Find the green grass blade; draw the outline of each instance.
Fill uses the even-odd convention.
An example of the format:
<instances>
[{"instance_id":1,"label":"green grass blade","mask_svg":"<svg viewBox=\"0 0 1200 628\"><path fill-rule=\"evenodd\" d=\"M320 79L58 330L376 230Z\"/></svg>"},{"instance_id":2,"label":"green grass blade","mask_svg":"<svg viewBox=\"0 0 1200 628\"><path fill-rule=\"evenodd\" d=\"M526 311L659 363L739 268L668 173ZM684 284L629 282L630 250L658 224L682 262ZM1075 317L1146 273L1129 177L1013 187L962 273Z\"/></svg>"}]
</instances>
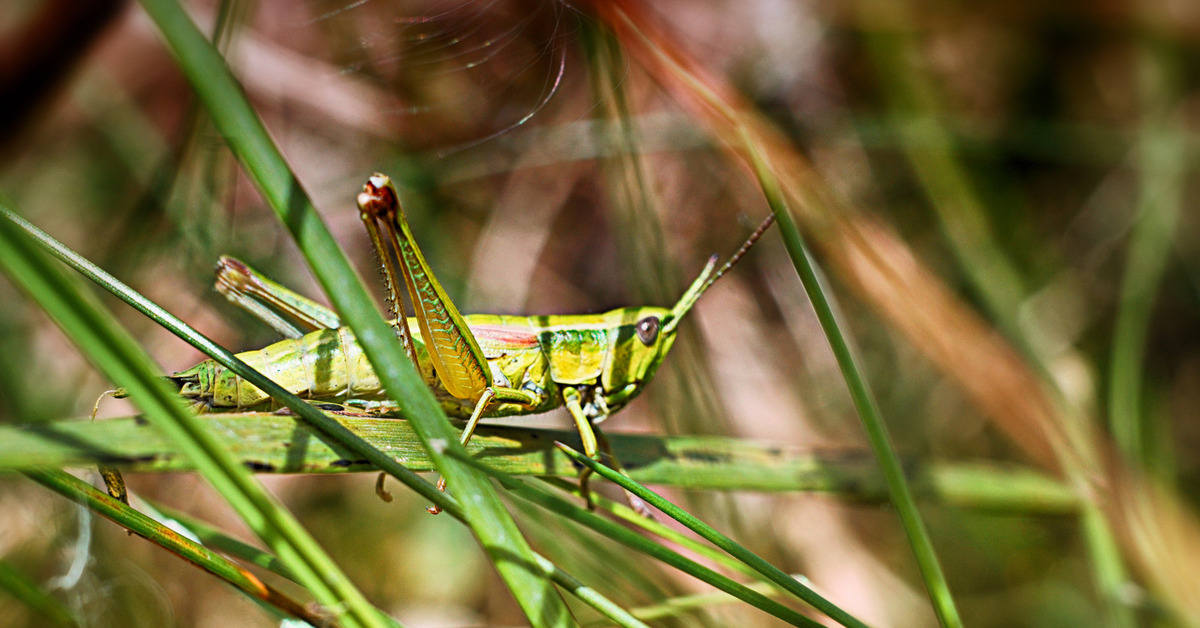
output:
<instances>
[{"instance_id":1,"label":"green grass blade","mask_svg":"<svg viewBox=\"0 0 1200 628\"><path fill-rule=\"evenodd\" d=\"M910 19L907 2L879 1L857 5L863 15L885 13L896 28L867 32L866 48L880 80L883 94L889 101L904 152L935 213L935 217L962 269L984 307L1010 340L1044 369L1043 356L1039 355L1018 323L1018 309L1027 296L1020 272L996 239L985 205L955 149L954 140L943 122L944 109L933 82L913 64L918 44L910 33L918 32Z\"/></svg>"},{"instance_id":2,"label":"green grass blade","mask_svg":"<svg viewBox=\"0 0 1200 628\"><path fill-rule=\"evenodd\" d=\"M1187 171L1189 138L1179 111L1179 60L1174 58L1167 42L1142 42L1140 71L1146 76L1142 79L1143 120L1139 133L1139 199L1121 284L1110 358L1108 390L1108 416L1114 439L1128 458L1167 478L1174 472L1169 463L1171 445L1155 441L1154 426L1145 407L1142 391L1146 368L1147 344L1158 294L1172 249L1172 239L1183 203Z\"/></svg>"},{"instance_id":3,"label":"green grass blade","mask_svg":"<svg viewBox=\"0 0 1200 628\"><path fill-rule=\"evenodd\" d=\"M624 475L601 464L560 443L559 447L575 461L636 495L720 548L751 567L770 581L847 627L865 628L866 624L830 602L797 580L692 515Z\"/></svg>"},{"instance_id":4,"label":"green grass blade","mask_svg":"<svg viewBox=\"0 0 1200 628\"><path fill-rule=\"evenodd\" d=\"M261 567L286 578L294 580L294 576L275 556L230 537L213 527L186 514L154 504L164 515L176 520L199 538L204 544ZM630 613L592 588L587 586L543 556L535 554L539 567L558 585L620 626L631 628L645 628L643 624ZM452 515L460 512L456 503L447 502L446 513Z\"/></svg>"},{"instance_id":5,"label":"green grass blade","mask_svg":"<svg viewBox=\"0 0 1200 628\"><path fill-rule=\"evenodd\" d=\"M536 486L496 472L480 464L476 460L464 457L462 461L496 478L510 493L567 519L585 526L611 539L657 559L789 623L800 626L819 626L816 622L752 589L689 559L661 544L639 535L617 523L609 520Z\"/></svg>"},{"instance_id":6,"label":"green grass blade","mask_svg":"<svg viewBox=\"0 0 1200 628\"><path fill-rule=\"evenodd\" d=\"M1173 249L1172 241L1183 205L1187 178L1189 137L1181 117L1179 60L1170 43L1145 36L1140 43L1141 105L1143 110L1137 152L1139 160L1139 197L1120 289L1109 360L1108 419L1114 441L1126 457L1151 473L1167 479L1176 473L1172 458L1176 448L1147 405L1143 393L1148 344L1161 284ZM1099 503L1084 512L1084 530L1110 622L1118 626L1136 626L1139 621L1132 606L1121 594L1131 577Z\"/></svg>"},{"instance_id":7,"label":"green grass blade","mask_svg":"<svg viewBox=\"0 0 1200 628\"><path fill-rule=\"evenodd\" d=\"M446 449L461 451L455 434L439 405L394 340L394 333L374 308L367 293L268 134L224 62L176 2L169 0L143 0L143 5L164 36L173 54L218 128L266 200L287 227L343 321L352 328L390 397L405 401L405 411L452 489L472 498L461 500L466 520L533 626L570 625L570 612L547 577L533 567L535 556L486 478L442 453Z\"/></svg>"},{"instance_id":8,"label":"green grass blade","mask_svg":"<svg viewBox=\"0 0 1200 628\"><path fill-rule=\"evenodd\" d=\"M285 508L273 499L184 406L182 400L171 390L150 360L131 337L121 329L95 300L67 279L12 220L0 219L0 267L10 279L37 303L109 379L124 386L146 414L146 418L170 437L256 533L260 535L301 577L306 587L327 607L341 609L344 625L380 626L391 625L361 595ZM0 205L0 218L13 217L12 212Z\"/></svg>"},{"instance_id":9,"label":"green grass blade","mask_svg":"<svg viewBox=\"0 0 1200 628\"><path fill-rule=\"evenodd\" d=\"M539 566L552 578L554 582L588 605L602 614L617 625L629 628L647 628L645 624L627 610L606 597L594 588L590 587L556 566L552 561L538 554L534 554Z\"/></svg>"},{"instance_id":10,"label":"green grass blade","mask_svg":"<svg viewBox=\"0 0 1200 628\"><path fill-rule=\"evenodd\" d=\"M270 395L291 410L316 431L354 453L357 459L361 459L388 473L428 499L435 500L442 495L430 484L386 454L376 449L341 424L247 365L233 354L168 312L8 209L0 205L0 219L9 221L53 255L176 335Z\"/></svg>"},{"instance_id":11,"label":"green grass blade","mask_svg":"<svg viewBox=\"0 0 1200 628\"><path fill-rule=\"evenodd\" d=\"M814 627L820 624L750 588L697 563L666 547L630 531L618 524L608 520L555 496L536 489L512 479L501 479L502 484L518 497L529 501L559 515L588 527L611 539L652 557L755 607L793 625Z\"/></svg>"},{"instance_id":12,"label":"green grass blade","mask_svg":"<svg viewBox=\"0 0 1200 628\"><path fill-rule=\"evenodd\" d=\"M736 600L721 592L715 593L704 593L674 597L663 601L658 604L630 609L631 613L644 620L661 620L674 618L697 609L732 603ZM767 595L777 596L783 594L780 590L768 583L760 582L746 585L751 589ZM584 626L600 628L600 624L589 623Z\"/></svg>"},{"instance_id":13,"label":"green grass blade","mask_svg":"<svg viewBox=\"0 0 1200 628\"><path fill-rule=\"evenodd\" d=\"M259 567L294 582L298 582L297 576L274 555L225 534L216 528L190 515L164 506L158 503L149 503L143 498L141 502L156 520L168 520L185 529L205 546Z\"/></svg>"},{"instance_id":14,"label":"green grass blade","mask_svg":"<svg viewBox=\"0 0 1200 628\"><path fill-rule=\"evenodd\" d=\"M663 540L728 569L753 578L760 578L760 574L748 565L732 557L727 553L683 533L654 518L642 515L626 504L608 499L594 492L590 496L593 507L606 511L627 524L638 528ZM565 480L554 478L542 478L547 484L572 495L580 496L578 486Z\"/></svg>"},{"instance_id":15,"label":"green grass blade","mask_svg":"<svg viewBox=\"0 0 1200 628\"><path fill-rule=\"evenodd\" d=\"M0 590L6 591L13 597L19 600L42 617L57 626L76 626L80 625L68 607L62 602L48 593L19 569L7 561L0 560Z\"/></svg>"},{"instance_id":16,"label":"green grass blade","mask_svg":"<svg viewBox=\"0 0 1200 628\"><path fill-rule=\"evenodd\" d=\"M984 307L1010 341L1024 353L1046 382L1055 383L1044 350L1040 351L1018 324L1018 313L1027 296L1019 272L995 238L984 203L957 153L951 134L942 122L945 108L933 82L911 62L918 56L911 15L905 2L860 4L863 14L884 12L897 28L869 33L867 43L900 130L904 151L933 208L942 229L960 265ZM1176 195L1159 206L1157 197L1147 205L1145 229L1136 231L1124 295L1152 293L1157 281L1153 267L1161 268L1167 249L1161 240L1170 232L1170 205L1178 206L1178 184L1170 182L1181 174L1183 137L1177 134L1145 152L1152 196ZM1110 392L1110 414L1118 442L1127 443L1125 435L1140 442L1141 427L1136 399L1141 375L1140 355L1150 312L1137 306L1128 309L1123 306L1145 301L1137 296L1122 302L1115 333ZM1112 600L1128 578L1112 533L1096 506L1085 505L1082 527L1102 591ZM1137 625L1124 603L1109 603L1109 619L1117 626ZM1149 236L1148 249L1138 246L1140 232Z\"/></svg>"},{"instance_id":17,"label":"green grass blade","mask_svg":"<svg viewBox=\"0 0 1200 628\"><path fill-rule=\"evenodd\" d=\"M244 594L287 614L304 620L318 626L323 620L322 616L314 613L303 605L275 590L239 566L199 544L182 536L146 515L96 489L79 479L62 471L26 471L28 477L55 492L81 504L132 532L225 581Z\"/></svg>"},{"instance_id":18,"label":"green grass blade","mask_svg":"<svg viewBox=\"0 0 1200 628\"><path fill-rule=\"evenodd\" d=\"M945 628L961 627L962 622L949 590L948 584L919 513L884 423L848 340L842 333L831 292L826 288L815 259L811 255L792 219L781 191L767 168L759 161L755 169L778 223L786 247L838 363L881 469L902 526L909 540L938 618Z\"/></svg>"},{"instance_id":19,"label":"green grass blade","mask_svg":"<svg viewBox=\"0 0 1200 628\"><path fill-rule=\"evenodd\" d=\"M876 463L866 451L809 452L803 449L781 449L774 444L746 442L734 438L629 434L609 434L616 456L627 464L629 476L643 484L670 486L699 491L803 492L829 494L856 504L887 504L888 494ZM33 425L0 425L0 471L107 463L137 473L185 472L196 468L168 438L136 418L129 417L97 421L75 420L46 422ZM906 459L903 466L911 472L914 491L928 500L979 511L1052 516L1077 514L1081 499L1061 482L1036 471L988 462L932 463ZM303 473L330 474L371 472L383 470L358 452L289 417L271 413L202 414L199 419L242 464L260 473ZM575 479L578 471L570 459L551 444L556 441L577 443L578 432L497 425L481 427L467 450L497 472ZM404 460L408 473L435 469L409 422L369 417L323 417L364 440L368 447L390 461ZM458 508L452 499L418 478L430 491L427 497L439 505Z\"/></svg>"},{"instance_id":20,"label":"green grass blade","mask_svg":"<svg viewBox=\"0 0 1200 628\"><path fill-rule=\"evenodd\" d=\"M635 20L622 7L615 6L604 12L605 19L612 20L613 27L643 49L652 64L661 64L677 74L670 78L679 82L667 87L683 93L690 105L702 104L704 115L715 122L719 134L744 155L779 225L785 246L812 304L844 377L873 449L878 459L902 525L912 547L935 612L944 627L957 627L962 623L949 591L945 577L916 508L876 406L837 320L829 293L822 285L815 261L804 244L791 216L787 200L775 171L765 155L772 149L770 137L733 105L727 95L712 89L705 79L695 74L683 58L659 47L652 36L641 30Z\"/></svg>"}]
</instances>

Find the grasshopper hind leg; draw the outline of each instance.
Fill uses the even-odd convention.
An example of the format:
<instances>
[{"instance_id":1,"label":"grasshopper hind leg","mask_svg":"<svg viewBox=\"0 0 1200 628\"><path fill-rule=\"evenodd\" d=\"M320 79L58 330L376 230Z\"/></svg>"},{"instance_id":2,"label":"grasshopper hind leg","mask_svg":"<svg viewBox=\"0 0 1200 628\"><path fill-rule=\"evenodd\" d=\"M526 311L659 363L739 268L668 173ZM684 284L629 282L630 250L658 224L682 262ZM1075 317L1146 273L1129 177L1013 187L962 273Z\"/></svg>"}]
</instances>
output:
<instances>
[{"instance_id":1,"label":"grasshopper hind leg","mask_svg":"<svg viewBox=\"0 0 1200 628\"><path fill-rule=\"evenodd\" d=\"M216 289L232 303L263 321L287 338L298 338L307 332L322 329L333 329L341 326L340 318L331 310L271 280L234 257L222 256L215 267Z\"/></svg>"}]
</instances>

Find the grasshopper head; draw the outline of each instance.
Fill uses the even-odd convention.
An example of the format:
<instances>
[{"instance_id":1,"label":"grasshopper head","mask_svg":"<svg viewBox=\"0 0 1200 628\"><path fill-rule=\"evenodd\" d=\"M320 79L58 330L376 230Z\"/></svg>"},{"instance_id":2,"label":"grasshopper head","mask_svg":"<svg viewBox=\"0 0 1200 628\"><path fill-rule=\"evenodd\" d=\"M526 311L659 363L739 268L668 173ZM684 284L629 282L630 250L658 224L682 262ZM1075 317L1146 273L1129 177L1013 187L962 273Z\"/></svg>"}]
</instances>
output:
<instances>
[{"instance_id":1,"label":"grasshopper head","mask_svg":"<svg viewBox=\"0 0 1200 628\"><path fill-rule=\"evenodd\" d=\"M672 308L650 307L626 308L609 312L609 328L617 330L611 352L611 361L603 371L602 383L607 403L615 411L639 393L641 389L652 377L674 343L680 321L692 308L700 297L715 281L736 264L772 223L774 218L773 214L768 216L735 254L720 269L714 272L718 259L716 255L711 256L705 267Z\"/></svg>"},{"instance_id":2,"label":"grasshopper head","mask_svg":"<svg viewBox=\"0 0 1200 628\"><path fill-rule=\"evenodd\" d=\"M609 312L607 316L617 320L610 321L610 327L617 330L612 353L612 362L605 372L604 390L613 392L608 400L611 407L616 400L622 402L636 395L644 384L650 380L672 347L678 330L678 323L710 285L717 258L713 256L700 275L684 293L673 308L650 307L626 308Z\"/></svg>"},{"instance_id":3,"label":"grasshopper head","mask_svg":"<svg viewBox=\"0 0 1200 628\"><path fill-rule=\"evenodd\" d=\"M639 393L641 389L652 377L673 344L675 336L674 328L668 333L664 332L664 321L669 320L672 310L659 307L634 307L610 311L603 316L607 319L605 326L612 331L607 363L602 371L601 386L605 393L605 400L610 410L614 412Z\"/></svg>"}]
</instances>

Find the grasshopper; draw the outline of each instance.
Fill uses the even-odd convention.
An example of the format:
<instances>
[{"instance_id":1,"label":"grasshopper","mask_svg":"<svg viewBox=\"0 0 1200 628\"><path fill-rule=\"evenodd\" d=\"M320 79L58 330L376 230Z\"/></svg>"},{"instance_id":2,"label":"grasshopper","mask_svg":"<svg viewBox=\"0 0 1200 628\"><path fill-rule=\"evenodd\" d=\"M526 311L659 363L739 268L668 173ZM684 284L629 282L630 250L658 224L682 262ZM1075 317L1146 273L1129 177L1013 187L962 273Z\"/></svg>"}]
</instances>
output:
<instances>
[{"instance_id":1,"label":"grasshopper","mask_svg":"<svg viewBox=\"0 0 1200 628\"><path fill-rule=\"evenodd\" d=\"M361 218L383 265L388 302L395 317L392 324L406 352L449 416L468 420L459 441L466 446L482 418L542 413L565 405L576 425L586 456L599 456L595 425L636 397L650 380L675 341L679 323L701 295L745 254L773 221L770 215L719 271L715 254L673 307L626 307L599 314L541 316L461 315L428 266L405 219L396 190L386 175L372 175L357 198ZM264 348L236 356L297 395L341 412L386 416L398 414L403 404L388 398L350 329L342 326L336 313L266 278L236 259L222 256L217 267L217 289L233 303L253 313L288 338ZM169 377L198 411L247 411L273 408L271 398L214 361L207 360ZM405 316L397 290L404 284L415 316ZM586 470L581 476L581 493L588 499Z\"/></svg>"}]
</instances>

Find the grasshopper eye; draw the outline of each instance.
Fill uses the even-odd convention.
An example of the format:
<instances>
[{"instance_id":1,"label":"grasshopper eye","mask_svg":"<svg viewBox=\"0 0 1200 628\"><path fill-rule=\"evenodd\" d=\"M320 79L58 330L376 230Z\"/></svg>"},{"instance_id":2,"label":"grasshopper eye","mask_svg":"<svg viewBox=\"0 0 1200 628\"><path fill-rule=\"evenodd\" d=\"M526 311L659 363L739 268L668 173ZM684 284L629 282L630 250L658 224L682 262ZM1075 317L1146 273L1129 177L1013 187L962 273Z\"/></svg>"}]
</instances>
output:
<instances>
[{"instance_id":1,"label":"grasshopper eye","mask_svg":"<svg viewBox=\"0 0 1200 628\"><path fill-rule=\"evenodd\" d=\"M639 340L646 346L652 345L656 340L659 332L660 322L657 317L652 316L641 319L636 325L636 333Z\"/></svg>"}]
</instances>

